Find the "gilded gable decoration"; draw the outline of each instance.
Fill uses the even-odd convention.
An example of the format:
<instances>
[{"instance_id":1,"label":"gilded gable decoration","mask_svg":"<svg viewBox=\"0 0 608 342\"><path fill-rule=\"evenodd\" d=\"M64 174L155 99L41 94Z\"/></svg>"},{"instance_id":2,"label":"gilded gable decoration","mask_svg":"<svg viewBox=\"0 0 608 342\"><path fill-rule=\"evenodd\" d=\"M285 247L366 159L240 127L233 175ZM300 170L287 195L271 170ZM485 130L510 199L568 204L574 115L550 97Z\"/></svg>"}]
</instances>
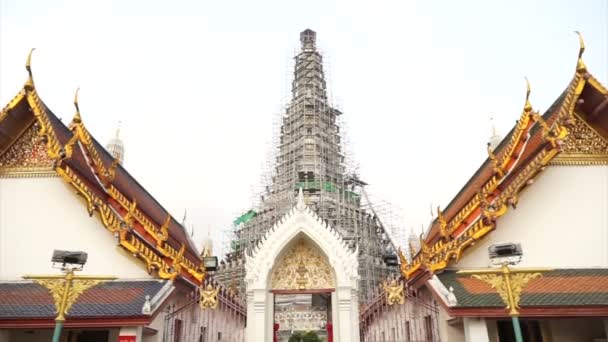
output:
<instances>
[{"instance_id":1,"label":"gilded gable decoration","mask_svg":"<svg viewBox=\"0 0 608 342\"><path fill-rule=\"evenodd\" d=\"M564 140L561 145L561 152L555 157L551 163L553 165L589 165L608 164L608 142L581 119L575 116L573 127L569 128L569 134Z\"/></svg>"},{"instance_id":2,"label":"gilded gable decoration","mask_svg":"<svg viewBox=\"0 0 608 342\"><path fill-rule=\"evenodd\" d=\"M280 260L275 267L272 273L271 280L271 285L273 289L295 289L299 290L310 289L324 289L335 288L335 283L333 277L333 271L326 258L318 249L309 242L304 239L299 239L289 249Z\"/></svg>"},{"instance_id":3,"label":"gilded gable decoration","mask_svg":"<svg viewBox=\"0 0 608 342\"><path fill-rule=\"evenodd\" d=\"M23 134L5 153L0 156L0 178L17 177L28 177L51 176L57 176L53 169L53 160L46 154L46 147L42 139L37 133L37 125L33 124Z\"/></svg>"}]
</instances>

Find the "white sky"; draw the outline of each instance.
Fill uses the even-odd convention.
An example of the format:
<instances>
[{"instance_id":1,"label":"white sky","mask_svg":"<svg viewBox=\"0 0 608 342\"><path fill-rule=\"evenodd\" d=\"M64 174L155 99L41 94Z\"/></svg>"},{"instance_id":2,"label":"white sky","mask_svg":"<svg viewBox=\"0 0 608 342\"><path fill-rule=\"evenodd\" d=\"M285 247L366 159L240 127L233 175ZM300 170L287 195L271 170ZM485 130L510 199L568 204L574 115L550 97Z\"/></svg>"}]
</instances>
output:
<instances>
[{"instance_id":1,"label":"white sky","mask_svg":"<svg viewBox=\"0 0 608 342\"><path fill-rule=\"evenodd\" d=\"M4 106L18 91L27 77L23 66L29 49L36 46L32 65L37 89L48 106L67 123L75 113L72 104L74 90L80 85L80 105L84 123L103 144L112 136L120 119L126 150L125 167L179 220L187 207L189 223L195 226L195 241L200 241L210 228L218 248L222 230L251 203L252 187L259 185L260 173L270 146L273 119L288 100L292 71L291 58L299 47L299 32L308 27L317 32L334 103L343 109L350 142L363 179L371 184L371 192L404 210L403 230L430 222L430 203L446 206L486 157L485 144L491 133L490 116L501 134L507 134L522 111L525 91L524 75L531 79L533 107L544 112L573 77L579 43L573 30L582 31L588 47L584 58L591 72L605 84L608 77L608 0L538 1L362 1L48 1L0 0L0 101Z\"/></svg>"}]
</instances>

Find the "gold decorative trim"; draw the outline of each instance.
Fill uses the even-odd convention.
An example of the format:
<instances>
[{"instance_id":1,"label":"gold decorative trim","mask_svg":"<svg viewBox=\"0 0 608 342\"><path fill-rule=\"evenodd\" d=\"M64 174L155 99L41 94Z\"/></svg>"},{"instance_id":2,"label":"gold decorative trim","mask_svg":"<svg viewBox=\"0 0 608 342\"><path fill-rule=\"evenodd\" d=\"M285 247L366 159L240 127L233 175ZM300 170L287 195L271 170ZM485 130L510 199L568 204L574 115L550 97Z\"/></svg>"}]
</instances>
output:
<instances>
[{"instance_id":1,"label":"gold decorative trim","mask_svg":"<svg viewBox=\"0 0 608 342\"><path fill-rule=\"evenodd\" d=\"M447 267L450 262L459 260L463 252L476 241L482 238L495 228L497 219L507 212L509 206L513 207L517 205L520 192L527 186L532 184L534 177L546 167L557 156L576 122L575 111L576 104L585 84L586 69L581 57L584 50L584 44L581 37L581 47L575 75L570 83L565 97L558 111L557 118L550 127L538 113L533 112L532 107L529 102L529 86L526 95L526 103L521 117L516 126L515 131L503 157L502 163L498 163L498 157L487 151L495 173L451 220L445 226L445 219L440 218L439 222L441 235L452 234L467 220L467 229L452 240L447 242L440 238L431 246L422 245L421 250L412 258L410 263L402 263L401 272L406 279L410 279L414 273L422 269L433 272ZM509 165L510 160L521 143L525 143L525 137L534 124L540 125L542 129L541 133L546 143L545 147L519 172L506 188L497 195L494 192L503 179L517 165L511 165L509 169L499 167ZM470 221L470 216L479 208L481 213ZM598 158L594 158L593 162L599 162ZM564 160L557 159L557 164ZM531 125L530 118L535 119ZM402 261L404 256L400 254Z\"/></svg>"},{"instance_id":2,"label":"gold decorative trim","mask_svg":"<svg viewBox=\"0 0 608 342\"><path fill-rule=\"evenodd\" d=\"M18 93L0 112L0 122L8 115L10 111L14 109L17 105L20 102L25 98L26 94L26 93L25 89L21 89Z\"/></svg>"},{"instance_id":3,"label":"gold decorative trim","mask_svg":"<svg viewBox=\"0 0 608 342\"><path fill-rule=\"evenodd\" d=\"M33 167L31 168L10 168L0 169L0 178L37 178L60 177L52 167Z\"/></svg>"},{"instance_id":4,"label":"gold decorative trim","mask_svg":"<svg viewBox=\"0 0 608 342\"><path fill-rule=\"evenodd\" d=\"M600 165L608 165L608 153L604 154L594 154L594 155L570 153L559 153L548 165L559 166L577 166Z\"/></svg>"}]
</instances>

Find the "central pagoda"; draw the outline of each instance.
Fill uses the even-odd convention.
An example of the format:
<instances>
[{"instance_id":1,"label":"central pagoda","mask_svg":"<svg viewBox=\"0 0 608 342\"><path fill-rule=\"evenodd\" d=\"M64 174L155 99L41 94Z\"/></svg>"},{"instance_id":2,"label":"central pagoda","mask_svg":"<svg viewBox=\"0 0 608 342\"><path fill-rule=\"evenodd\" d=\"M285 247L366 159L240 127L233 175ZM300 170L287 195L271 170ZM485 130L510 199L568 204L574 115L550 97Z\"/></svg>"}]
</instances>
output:
<instances>
[{"instance_id":1,"label":"central pagoda","mask_svg":"<svg viewBox=\"0 0 608 342\"><path fill-rule=\"evenodd\" d=\"M277 146L271 180L261 195L258 207L247 212L235 220L231 245L217 278L244 294L244 282L243 254L249 254L264 234L284 216L296 203L299 189L302 189L307 206L336 230L352 249L359 248L359 291L361 300L368 300L370 291L383 279L396 270L386 266L382 257L394 253L395 248L381 222L372 210L366 210L361 200L366 201L365 184L357 175L348 173L345 166L345 157L341 142L341 131L337 118L343 114L329 103L322 56L316 48L316 32L308 29L300 33L301 50L295 57L295 67L291 93L291 100L281 118L280 139Z\"/></svg>"}]
</instances>

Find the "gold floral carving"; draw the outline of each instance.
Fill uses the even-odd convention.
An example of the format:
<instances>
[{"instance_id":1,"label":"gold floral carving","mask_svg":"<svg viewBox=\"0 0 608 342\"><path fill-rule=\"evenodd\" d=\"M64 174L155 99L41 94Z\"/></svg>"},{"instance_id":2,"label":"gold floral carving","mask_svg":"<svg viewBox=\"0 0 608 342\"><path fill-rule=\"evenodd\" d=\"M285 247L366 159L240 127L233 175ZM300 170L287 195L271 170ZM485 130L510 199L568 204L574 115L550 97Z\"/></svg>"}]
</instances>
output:
<instances>
[{"instance_id":1,"label":"gold floral carving","mask_svg":"<svg viewBox=\"0 0 608 342\"><path fill-rule=\"evenodd\" d=\"M536 272L534 273L518 273L496 274L476 274L471 276L474 278L483 281L497 291L506 306L506 309L510 310L510 314L517 314L522 291L529 281L542 276L541 273ZM512 295L512 303L508 296ZM509 277L508 283L506 277Z\"/></svg>"},{"instance_id":2,"label":"gold floral carving","mask_svg":"<svg viewBox=\"0 0 608 342\"><path fill-rule=\"evenodd\" d=\"M273 289L295 289L299 290L308 289L320 289L335 288L332 269L325 256L321 254L320 250L304 239L300 239L287 251L272 272L271 281L271 285Z\"/></svg>"},{"instance_id":3,"label":"gold floral carving","mask_svg":"<svg viewBox=\"0 0 608 342\"><path fill-rule=\"evenodd\" d=\"M62 297L64 293L66 285L66 279L35 279L34 281L48 289L53 298L56 310L56 314L63 316L67 315L71 307L82 293L86 290L100 283L102 280L88 279L76 279L70 280L71 284L66 300L63 312L57 312L61 307Z\"/></svg>"},{"instance_id":4,"label":"gold floral carving","mask_svg":"<svg viewBox=\"0 0 608 342\"><path fill-rule=\"evenodd\" d=\"M48 156L46 152L46 147L41 137L37 135L36 125L31 125L22 135L5 153L0 156L0 177L10 174L19 173L24 174L45 172L51 174L56 174L53 170L53 161Z\"/></svg>"},{"instance_id":5,"label":"gold floral carving","mask_svg":"<svg viewBox=\"0 0 608 342\"><path fill-rule=\"evenodd\" d=\"M554 165L585 165L608 164L608 142L600 135L579 118L575 115L574 124L569 130L569 134L564 140L561 146L561 151L551 163Z\"/></svg>"}]
</instances>

